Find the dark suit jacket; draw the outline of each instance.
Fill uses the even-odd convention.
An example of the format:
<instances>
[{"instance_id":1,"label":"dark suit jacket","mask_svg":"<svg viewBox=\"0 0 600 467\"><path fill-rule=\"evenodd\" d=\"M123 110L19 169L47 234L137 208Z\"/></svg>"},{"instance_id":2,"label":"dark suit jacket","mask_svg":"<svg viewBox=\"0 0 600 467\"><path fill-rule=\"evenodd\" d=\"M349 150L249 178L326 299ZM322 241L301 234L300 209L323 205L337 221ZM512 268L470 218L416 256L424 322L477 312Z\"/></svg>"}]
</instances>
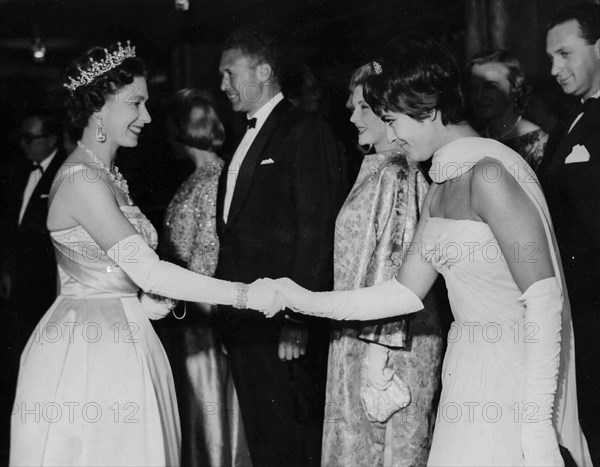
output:
<instances>
[{"instance_id":1,"label":"dark suit jacket","mask_svg":"<svg viewBox=\"0 0 600 467\"><path fill-rule=\"evenodd\" d=\"M558 242L574 317L584 312L600 313L600 99L592 99L586 103L584 114L569 133L567 132L574 118L569 119L551 135L544 157L537 172L548 203ZM578 144L589 153L589 161L566 163L566 159Z\"/></svg>"},{"instance_id":2,"label":"dark suit jacket","mask_svg":"<svg viewBox=\"0 0 600 467\"><path fill-rule=\"evenodd\" d=\"M216 277L232 281L250 282L263 277L287 277L312 290L331 290L333 279L333 244L335 220L345 194L341 164L341 152L329 128L321 121L300 111L284 99L271 112L248 151L240 168L227 222L223 224L223 205L228 170L223 171L219 192L217 211L220 252ZM283 315L267 321L259 312L223 307L224 339L242 342L278 341ZM264 163L270 159L274 163Z\"/></svg>"},{"instance_id":3,"label":"dark suit jacket","mask_svg":"<svg viewBox=\"0 0 600 467\"><path fill-rule=\"evenodd\" d=\"M10 169L7 202L2 214L1 268L12 275L12 288L10 307L18 320L26 328L33 327L55 298L56 294L56 263L54 251L46 225L48 210L48 195L53 179L66 156L60 148L34 189L20 225L18 219L25 189L30 173L30 162L23 158L19 159Z\"/></svg>"}]
</instances>

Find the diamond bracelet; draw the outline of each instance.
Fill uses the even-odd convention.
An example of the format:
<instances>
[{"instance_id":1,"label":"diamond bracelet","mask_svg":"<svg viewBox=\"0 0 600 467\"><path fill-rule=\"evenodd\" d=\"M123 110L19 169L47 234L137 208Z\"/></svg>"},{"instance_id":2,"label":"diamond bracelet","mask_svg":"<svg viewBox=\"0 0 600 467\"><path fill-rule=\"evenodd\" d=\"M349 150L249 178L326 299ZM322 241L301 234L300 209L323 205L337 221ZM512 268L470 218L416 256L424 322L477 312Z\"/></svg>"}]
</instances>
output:
<instances>
[{"instance_id":1,"label":"diamond bracelet","mask_svg":"<svg viewBox=\"0 0 600 467\"><path fill-rule=\"evenodd\" d=\"M158 302L164 306L166 308L171 311L174 310L177 305L178 301L170 298L165 297L159 298L157 295Z\"/></svg>"},{"instance_id":2,"label":"diamond bracelet","mask_svg":"<svg viewBox=\"0 0 600 467\"><path fill-rule=\"evenodd\" d=\"M249 288L248 284L242 283L236 283L237 290L235 302L233 305L234 308L239 309L243 309L247 307Z\"/></svg>"}]
</instances>

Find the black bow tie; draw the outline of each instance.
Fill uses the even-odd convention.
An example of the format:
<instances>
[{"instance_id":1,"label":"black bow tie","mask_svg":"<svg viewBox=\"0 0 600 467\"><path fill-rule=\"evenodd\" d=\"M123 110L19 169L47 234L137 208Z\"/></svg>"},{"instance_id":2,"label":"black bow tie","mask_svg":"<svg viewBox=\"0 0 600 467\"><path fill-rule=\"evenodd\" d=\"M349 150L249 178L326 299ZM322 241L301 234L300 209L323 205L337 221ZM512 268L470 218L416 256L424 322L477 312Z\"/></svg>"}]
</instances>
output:
<instances>
[{"instance_id":1,"label":"black bow tie","mask_svg":"<svg viewBox=\"0 0 600 467\"><path fill-rule=\"evenodd\" d=\"M33 162L30 168L30 171L33 172L37 170L39 170L42 174L44 173L44 169L42 165L38 163L34 162Z\"/></svg>"},{"instance_id":2,"label":"black bow tie","mask_svg":"<svg viewBox=\"0 0 600 467\"><path fill-rule=\"evenodd\" d=\"M247 120L247 129L255 128L257 122L257 118L252 118Z\"/></svg>"}]
</instances>

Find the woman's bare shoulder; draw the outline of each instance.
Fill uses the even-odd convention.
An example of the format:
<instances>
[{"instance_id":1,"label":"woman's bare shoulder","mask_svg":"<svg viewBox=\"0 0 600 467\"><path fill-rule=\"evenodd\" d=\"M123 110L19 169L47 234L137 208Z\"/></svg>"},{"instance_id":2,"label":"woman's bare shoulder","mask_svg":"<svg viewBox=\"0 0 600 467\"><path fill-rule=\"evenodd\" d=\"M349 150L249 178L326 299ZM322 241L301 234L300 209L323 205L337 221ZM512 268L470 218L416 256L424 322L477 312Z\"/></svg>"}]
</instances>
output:
<instances>
[{"instance_id":1,"label":"woman's bare shoulder","mask_svg":"<svg viewBox=\"0 0 600 467\"><path fill-rule=\"evenodd\" d=\"M49 230L58 230L71 227L77 224L76 218L79 212L92 208L91 203L100 204L112 202L116 203L114 193L109 183L107 174L92 165L74 161L67 160L59 170L54 180L50 194L47 226Z\"/></svg>"}]
</instances>

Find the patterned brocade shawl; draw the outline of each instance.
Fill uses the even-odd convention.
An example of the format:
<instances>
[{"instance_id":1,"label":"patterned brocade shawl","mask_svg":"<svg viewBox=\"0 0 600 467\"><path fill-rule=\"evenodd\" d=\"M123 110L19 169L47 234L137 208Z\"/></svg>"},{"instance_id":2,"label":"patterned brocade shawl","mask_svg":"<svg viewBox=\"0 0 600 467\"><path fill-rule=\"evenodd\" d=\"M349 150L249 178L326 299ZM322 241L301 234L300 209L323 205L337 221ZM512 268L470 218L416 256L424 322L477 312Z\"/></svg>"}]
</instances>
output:
<instances>
[{"instance_id":1,"label":"patterned brocade shawl","mask_svg":"<svg viewBox=\"0 0 600 467\"><path fill-rule=\"evenodd\" d=\"M370 286L387 281L396 275L401 265L415 232L420 213L429 185L416 166L411 165L398 149L365 156L359 175L339 214L336 222L334 256L334 290L351 290ZM403 348L406 343L406 319L396 319L384 323L367 323L360 326L359 337L368 341L392 347Z\"/></svg>"},{"instance_id":2,"label":"patterned brocade shawl","mask_svg":"<svg viewBox=\"0 0 600 467\"><path fill-rule=\"evenodd\" d=\"M575 347L569 300L558 248L547 204L535 174L522 157L506 146L494 140L482 138L469 137L456 140L446 145L435 153L429 174L435 183L442 183L457 177L469 171L480 160L487 157L495 159L500 162L517 181L536 207L542 220L550 248L554 269L561 285L564 299L562 318L562 332L560 366L557 391L555 398L553 422L560 444L568 449L579 467L592 465L587 443L579 425L575 371Z\"/></svg>"}]
</instances>

